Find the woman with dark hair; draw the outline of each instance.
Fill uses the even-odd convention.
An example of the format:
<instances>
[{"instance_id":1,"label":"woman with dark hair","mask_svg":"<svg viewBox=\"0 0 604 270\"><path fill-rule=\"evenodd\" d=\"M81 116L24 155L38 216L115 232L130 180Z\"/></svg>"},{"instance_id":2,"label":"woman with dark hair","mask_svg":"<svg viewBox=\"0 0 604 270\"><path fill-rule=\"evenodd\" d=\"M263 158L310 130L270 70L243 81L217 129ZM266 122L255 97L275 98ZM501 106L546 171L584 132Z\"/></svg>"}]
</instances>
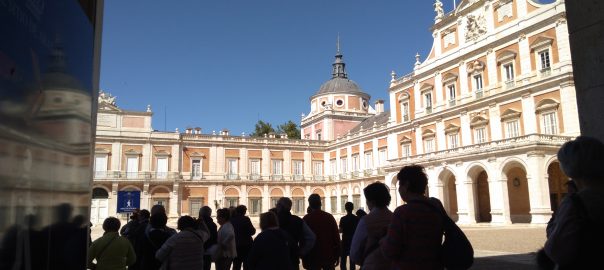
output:
<instances>
[{"instance_id":1,"label":"woman with dark hair","mask_svg":"<svg viewBox=\"0 0 604 270\"><path fill-rule=\"evenodd\" d=\"M130 242L124 237L119 236L118 231L120 229L121 223L116 217L108 217L103 224L104 235L100 238L94 241L90 247L87 261L88 269L107 270L123 270L127 269L127 266L132 265L136 260L136 256L133 248ZM97 264L93 264L94 259L96 259Z\"/></svg>"},{"instance_id":2,"label":"woman with dark hair","mask_svg":"<svg viewBox=\"0 0 604 270\"><path fill-rule=\"evenodd\" d=\"M245 263L245 269L250 270L287 270L294 269L289 256L297 256L297 254L290 254L296 250L294 241L287 232L279 228L277 215L273 212L269 212L260 214L260 226L262 231L253 242L249 255Z\"/></svg>"},{"instance_id":3,"label":"woman with dark hair","mask_svg":"<svg viewBox=\"0 0 604 270\"><path fill-rule=\"evenodd\" d=\"M156 258L160 261L162 261L162 268L167 269L173 269L194 270L202 269L203 265L203 255L204 251L203 247L204 243L209 237L208 229L204 226L198 226L197 222L191 216L183 216L178 219L178 230L181 231L167 240L156 253Z\"/></svg>"},{"instance_id":4,"label":"woman with dark hair","mask_svg":"<svg viewBox=\"0 0 604 270\"><path fill-rule=\"evenodd\" d=\"M234 228L230 222L231 212L228 208L217 209L217 221L221 226L219 230L218 230L216 250L213 255L214 260L215 264L217 270L229 270L234 259L237 255Z\"/></svg>"},{"instance_id":5,"label":"woman with dark hair","mask_svg":"<svg viewBox=\"0 0 604 270\"><path fill-rule=\"evenodd\" d=\"M392 260L392 269L444 269L441 250L444 230L443 208L441 202L434 198L429 198L425 196L428 179L423 167L418 165L410 165L402 168L397 176L399 187L399 194L406 204L396 208L385 238L380 241L380 249L386 257Z\"/></svg>"},{"instance_id":6,"label":"woman with dark hair","mask_svg":"<svg viewBox=\"0 0 604 270\"><path fill-rule=\"evenodd\" d=\"M204 255L204 270L210 270L212 261L210 254L211 247L217 243L217 226L214 222L211 216L212 214L212 209L207 206L203 206L199 211L199 217L197 221L198 223L204 223L207 227L209 231L210 235L209 239L204 243L205 254ZM199 226L204 226L201 224L199 224Z\"/></svg>"},{"instance_id":7,"label":"woman with dark hair","mask_svg":"<svg viewBox=\"0 0 604 270\"><path fill-rule=\"evenodd\" d=\"M601 231L604 219L604 143L594 138L582 136L566 143L559 149L558 156L562 171L573 180L574 186L569 186L569 195L563 199L555 215L547 225L547 238L544 248L545 253L559 269L589 269L601 264L601 247L604 237ZM571 189L575 189L576 193L571 193Z\"/></svg>"},{"instance_id":8,"label":"woman with dark hair","mask_svg":"<svg viewBox=\"0 0 604 270\"><path fill-rule=\"evenodd\" d=\"M390 266L390 260L384 257L379 250L379 242L382 237L386 235L387 230L392 218L392 213L387 207L391 200L388 187L384 184L380 182L376 182L367 186L363 190L370 212L359 221L353 236L350 252L351 259L355 264L362 265L362 270L381 269L388 269Z\"/></svg>"}]
</instances>

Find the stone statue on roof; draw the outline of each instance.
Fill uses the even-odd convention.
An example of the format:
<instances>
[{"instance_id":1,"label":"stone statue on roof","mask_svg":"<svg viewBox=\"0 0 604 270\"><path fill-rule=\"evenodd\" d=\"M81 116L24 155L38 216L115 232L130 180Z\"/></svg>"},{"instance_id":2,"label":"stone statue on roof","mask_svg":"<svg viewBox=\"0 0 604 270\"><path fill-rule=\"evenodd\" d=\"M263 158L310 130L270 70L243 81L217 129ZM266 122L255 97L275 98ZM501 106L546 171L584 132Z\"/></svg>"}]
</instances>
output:
<instances>
[{"instance_id":1,"label":"stone statue on roof","mask_svg":"<svg viewBox=\"0 0 604 270\"><path fill-rule=\"evenodd\" d=\"M99 93L98 99L98 103L105 103L114 106L116 106L116 100L115 102L116 97L111 95L110 93L105 93L105 92L101 90Z\"/></svg>"},{"instance_id":2,"label":"stone statue on roof","mask_svg":"<svg viewBox=\"0 0 604 270\"><path fill-rule=\"evenodd\" d=\"M436 14L435 20L439 20L443 18L444 17L444 13L443 4L440 0L436 0L433 6L434 6Z\"/></svg>"}]
</instances>

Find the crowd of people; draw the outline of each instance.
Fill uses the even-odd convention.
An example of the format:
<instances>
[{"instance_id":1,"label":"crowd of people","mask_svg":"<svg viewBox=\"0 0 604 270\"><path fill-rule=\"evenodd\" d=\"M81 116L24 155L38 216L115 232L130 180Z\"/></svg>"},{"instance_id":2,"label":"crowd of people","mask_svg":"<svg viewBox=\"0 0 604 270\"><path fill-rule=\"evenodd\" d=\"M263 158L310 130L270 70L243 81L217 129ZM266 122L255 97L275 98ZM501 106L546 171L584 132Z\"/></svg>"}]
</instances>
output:
<instances>
[{"instance_id":1,"label":"crowd of people","mask_svg":"<svg viewBox=\"0 0 604 270\"><path fill-rule=\"evenodd\" d=\"M312 270L330 270L339 266L343 270L360 268L364 270L381 269L445 269L442 247L445 229L444 208L439 200L425 196L428 178L422 165L410 165L402 168L398 174L398 191L405 204L392 211L388 209L391 199L388 186L378 181L363 188L369 213L360 209L353 214L354 206L350 201L345 204L346 215L337 222L332 214L322 210L321 199L317 193L308 197L309 208L303 219L291 213L292 201L288 197L279 198L275 208L260 215L260 233L256 235L256 230L246 212L246 206L218 209L216 215L217 226L212 217L212 209L206 206L200 209L198 218L183 216L178 219L178 232L167 226L167 218L164 207L156 204L150 211L142 210L135 212L131 221L120 229L120 221L112 216L103 223L104 235L92 243L88 258L88 268L93 269L210 269L213 262L218 270L262 269L297 270L301 268ZM542 268L555 267L562 269L594 262L602 239L600 230L604 215L603 171L600 166L604 160L604 144L595 139L580 137L564 145L557 154L564 172L572 179L576 192L564 199L559 211L554 215L547 228L547 239L539 264Z\"/></svg>"}]
</instances>

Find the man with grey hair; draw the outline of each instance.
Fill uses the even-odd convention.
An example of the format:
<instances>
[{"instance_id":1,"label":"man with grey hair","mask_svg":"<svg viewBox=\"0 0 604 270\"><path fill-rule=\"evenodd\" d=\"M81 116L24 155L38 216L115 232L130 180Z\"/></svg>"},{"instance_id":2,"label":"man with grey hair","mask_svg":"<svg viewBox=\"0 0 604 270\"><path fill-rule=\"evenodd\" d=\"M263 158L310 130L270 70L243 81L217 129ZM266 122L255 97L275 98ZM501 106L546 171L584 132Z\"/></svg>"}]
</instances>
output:
<instances>
[{"instance_id":1,"label":"man with grey hair","mask_svg":"<svg viewBox=\"0 0 604 270\"><path fill-rule=\"evenodd\" d=\"M299 217L291 214L292 202L288 197L283 197L278 200L276 207L276 212L279 223L279 227L289 234L297 245L298 252L297 256L293 256L291 257L293 269L299 269L299 259L307 254L314 245L316 240L315 235L305 222Z\"/></svg>"}]
</instances>

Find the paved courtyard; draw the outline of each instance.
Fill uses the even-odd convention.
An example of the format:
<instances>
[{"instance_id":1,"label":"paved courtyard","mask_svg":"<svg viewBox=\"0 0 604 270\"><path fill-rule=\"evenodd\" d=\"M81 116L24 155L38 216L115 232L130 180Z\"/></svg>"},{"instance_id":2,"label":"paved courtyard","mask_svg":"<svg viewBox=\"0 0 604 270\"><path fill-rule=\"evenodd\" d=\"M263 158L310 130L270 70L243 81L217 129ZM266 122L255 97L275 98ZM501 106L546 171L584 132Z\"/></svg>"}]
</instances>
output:
<instances>
[{"instance_id":1,"label":"paved courtyard","mask_svg":"<svg viewBox=\"0 0 604 270\"><path fill-rule=\"evenodd\" d=\"M515 225L501 226L479 225L462 227L462 228L472 243L475 250L475 265L470 269L491 269L495 270L514 269L522 270L525 269L535 269L536 266L534 262L532 253L541 247L545 240L545 225L538 225L514 224ZM99 225L92 229L92 238L95 239L102 235L102 230Z\"/></svg>"}]
</instances>

